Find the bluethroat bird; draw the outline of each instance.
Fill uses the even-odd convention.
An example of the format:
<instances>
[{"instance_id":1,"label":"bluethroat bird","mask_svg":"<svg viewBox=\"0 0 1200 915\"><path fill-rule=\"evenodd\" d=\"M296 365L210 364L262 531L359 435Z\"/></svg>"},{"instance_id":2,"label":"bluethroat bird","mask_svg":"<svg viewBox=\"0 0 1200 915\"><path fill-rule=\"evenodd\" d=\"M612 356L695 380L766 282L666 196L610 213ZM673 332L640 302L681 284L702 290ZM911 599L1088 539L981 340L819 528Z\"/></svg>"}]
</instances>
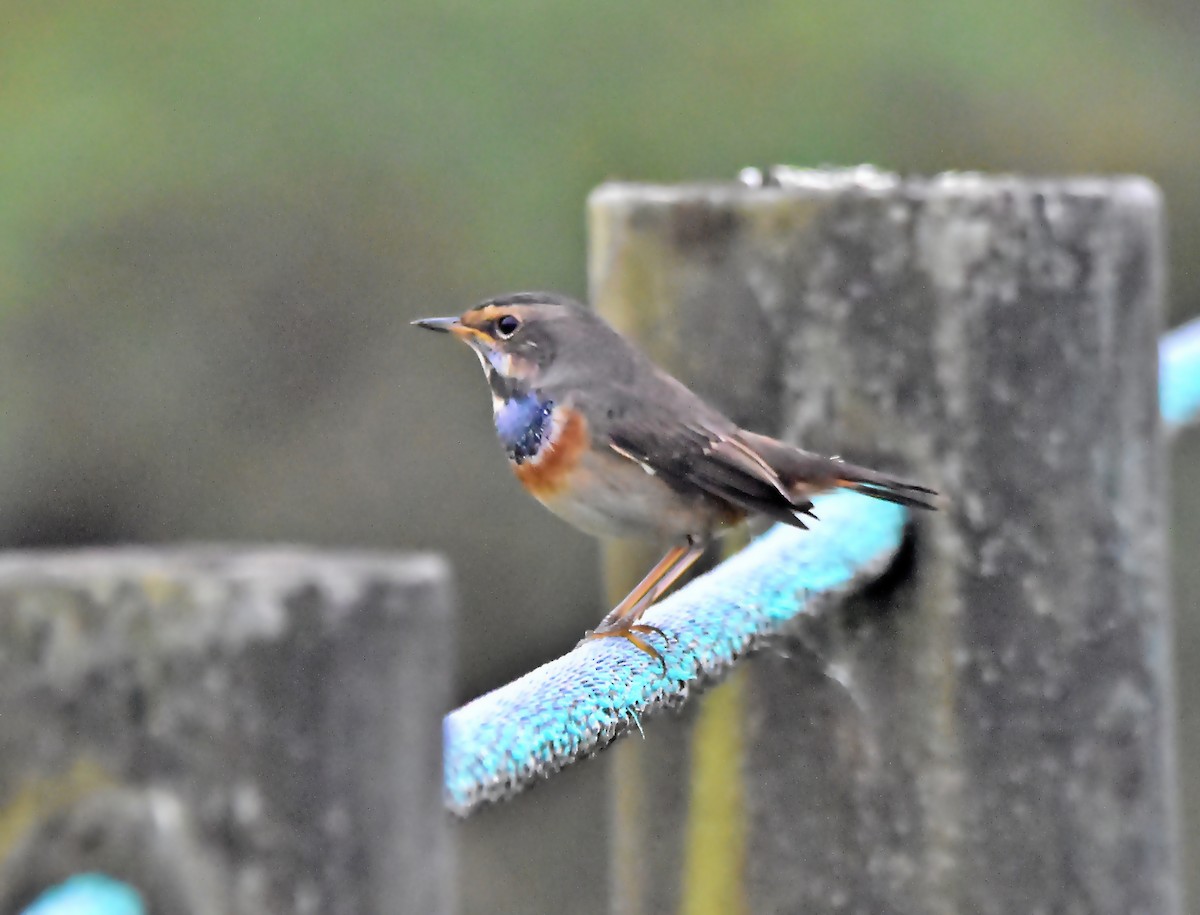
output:
<instances>
[{"instance_id":1,"label":"bluethroat bird","mask_svg":"<svg viewBox=\"0 0 1200 915\"><path fill-rule=\"evenodd\" d=\"M591 309L560 294L522 292L486 300L457 317L421 319L414 325L456 336L476 352L492 394L495 427L515 475L526 490L556 514L585 531L602 536L653 538L672 545L645 577L585 638L620 636L662 663L662 655L646 641L651 632L667 638L658 628L640 622L641 614L696 562L712 539L753 515L806 529L805 517L813 517L811 495L840 487L913 508L933 508L934 490L836 459L824 457L743 429L654 364Z\"/></svg>"}]
</instances>

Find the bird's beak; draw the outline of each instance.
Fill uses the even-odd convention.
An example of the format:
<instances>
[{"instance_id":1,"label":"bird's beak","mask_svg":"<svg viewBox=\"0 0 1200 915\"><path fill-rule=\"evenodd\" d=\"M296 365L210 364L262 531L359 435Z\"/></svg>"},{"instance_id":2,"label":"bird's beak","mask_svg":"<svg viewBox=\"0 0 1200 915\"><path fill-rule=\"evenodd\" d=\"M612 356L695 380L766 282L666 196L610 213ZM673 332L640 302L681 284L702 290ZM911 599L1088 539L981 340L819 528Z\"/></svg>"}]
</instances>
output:
<instances>
[{"instance_id":1,"label":"bird's beak","mask_svg":"<svg viewBox=\"0 0 1200 915\"><path fill-rule=\"evenodd\" d=\"M443 333L450 333L461 327L458 317L436 317L434 318L425 318L412 321L412 325Z\"/></svg>"}]
</instances>

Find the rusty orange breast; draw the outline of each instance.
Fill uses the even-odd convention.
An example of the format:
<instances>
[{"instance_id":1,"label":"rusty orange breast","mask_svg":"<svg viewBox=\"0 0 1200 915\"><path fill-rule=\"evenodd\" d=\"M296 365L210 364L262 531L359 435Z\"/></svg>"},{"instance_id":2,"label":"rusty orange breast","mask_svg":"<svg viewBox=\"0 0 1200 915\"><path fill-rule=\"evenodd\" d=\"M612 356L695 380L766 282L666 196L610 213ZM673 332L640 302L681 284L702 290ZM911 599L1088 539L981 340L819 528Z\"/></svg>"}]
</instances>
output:
<instances>
[{"instance_id":1,"label":"rusty orange breast","mask_svg":"<svg viewBox=\"0 0 1200 915\"><path fill-rule=\"evenodd\" d=\"M580 412L561 406L555 409L549 436L534 458L512 464L514 472L521 483L532 495L541 500L551 499L566 487L572 473L579 464L584 454L590 447L587 422Z\"/></svg>"}]
</instances>

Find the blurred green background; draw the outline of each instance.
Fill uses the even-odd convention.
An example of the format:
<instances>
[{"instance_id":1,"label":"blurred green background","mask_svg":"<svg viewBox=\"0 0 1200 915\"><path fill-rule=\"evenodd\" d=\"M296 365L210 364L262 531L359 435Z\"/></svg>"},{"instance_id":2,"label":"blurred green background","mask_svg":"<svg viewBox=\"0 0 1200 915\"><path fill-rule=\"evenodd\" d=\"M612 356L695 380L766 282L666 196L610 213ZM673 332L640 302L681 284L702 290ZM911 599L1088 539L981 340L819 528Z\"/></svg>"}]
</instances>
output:
<instances>
[{"instance_id":1,"label":"blurred green background","mask_svg":"<svg viewBox=\"0 0 1200 915\"><path fill-rule=\"evenodd\" d=\"M743 165L872 163L899 171L1143 172L1163 185L1171 219L1172 324L1200 308L1200 5L1193 0L1067 0L715 3L393 2L282 0L96 3L92 0L9 0L0 15L0 547L192 539L286 540L446 551L461 577L460 697L469 697L569 647L601 613L595 546L520 494L492 439L489 400L468 352L408 329L411 317L457 312L476 298L521 287L584 292L583 197L601 180L732 178ZM604 759L457 828L464 912L605 912ZM1200 824L1200 569L1200 447L1195 432L1174 449L1182 758L1190 822Z\"/></svg>"}]
</instances>

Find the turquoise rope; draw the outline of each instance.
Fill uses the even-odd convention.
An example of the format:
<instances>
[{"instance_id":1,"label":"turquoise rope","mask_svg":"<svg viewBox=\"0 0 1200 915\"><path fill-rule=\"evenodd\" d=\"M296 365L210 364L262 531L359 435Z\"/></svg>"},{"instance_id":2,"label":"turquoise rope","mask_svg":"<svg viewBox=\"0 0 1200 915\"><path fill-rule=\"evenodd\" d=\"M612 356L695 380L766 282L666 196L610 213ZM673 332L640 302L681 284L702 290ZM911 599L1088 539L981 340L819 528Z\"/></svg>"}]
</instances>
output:
<instances>
[{"instance_id":1,"label":"turquoise rope","mask_svg":"<svg viewBox=\"0 0 1200 915\"><path fill-rule=\"evenodd\" d=\"M663 653L667 670L622 639L585 641L571 652L449 714L444 721L445 804L452 811L464 816L482 803L503 798L575 760L592 754L638 723L639 716L663 705L679 705L692 688L720 677L741 654L821 602L835 600L876 577L887 567L902 542L906 511L847 491L816 499L815 512L821 520L808 532L779 524L735 556L650 609L642 619L673 636L665 647L657 636L649 637Z\"/></svg>"},{"instance_id":2,"label":"turquoise rope","mask_svg":"<svg viewBox=\"0 0 1200 915\"><path fill-rule=\"evenodd\" d=\"M651 609L643 619L671 634L674 640L665 648L652 636L667 661L667 672L623 640L608 639L585 642L564 656L450 713L444 720L444 802L451 811L463 816L485 803L505 798L576 760L593 754L632 727L640 727L639 717L661 706L681 704L695 687L720 677L746 651L783 628L796 617L855 590L885 570L901 544L907 514L895 506L841 491L819 499L815 510L820 520L809 533L778 525L738 554ZM1200 419L1200 323L1197 319L1166 336L1161 345L1161 399L1164 422L1173 430Z\"/></svg>"}]
</instances>

